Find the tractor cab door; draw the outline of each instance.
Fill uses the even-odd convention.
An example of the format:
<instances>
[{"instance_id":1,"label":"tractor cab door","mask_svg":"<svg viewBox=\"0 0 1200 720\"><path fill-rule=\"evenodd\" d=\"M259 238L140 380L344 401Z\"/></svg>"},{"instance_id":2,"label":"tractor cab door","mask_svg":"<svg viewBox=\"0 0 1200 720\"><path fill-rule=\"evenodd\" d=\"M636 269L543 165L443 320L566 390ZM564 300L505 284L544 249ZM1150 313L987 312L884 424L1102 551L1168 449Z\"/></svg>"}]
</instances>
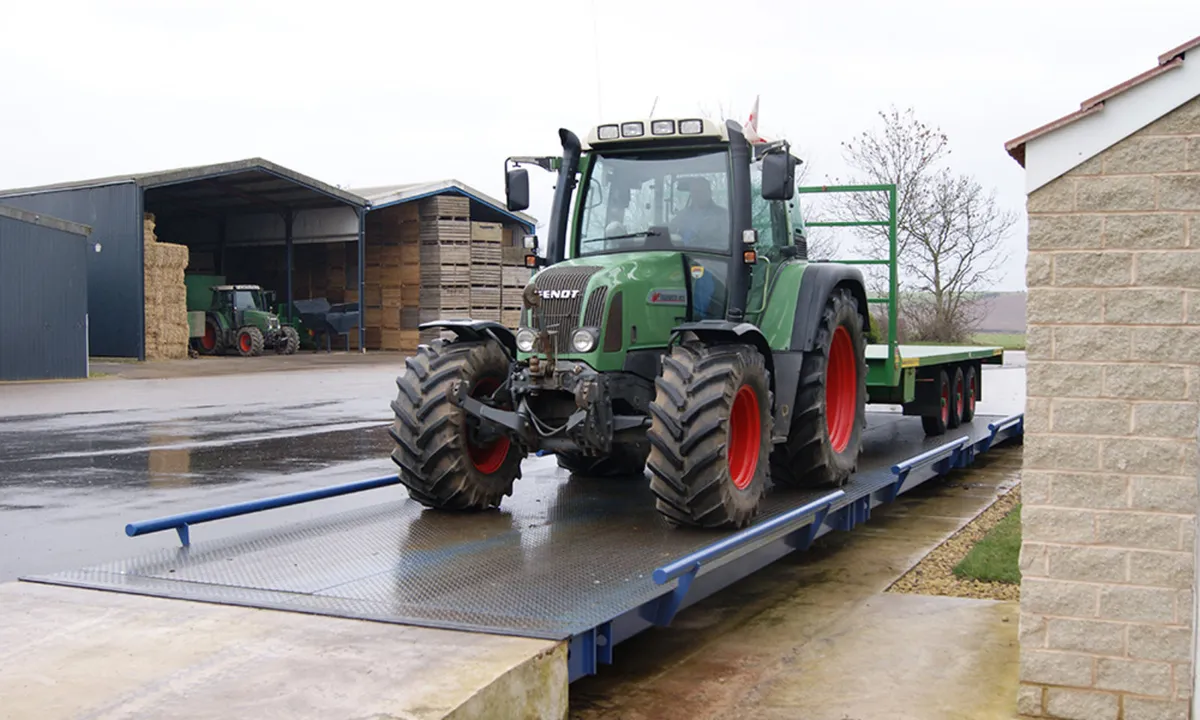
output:
<instances>
[{"instance_id":1,"label":"tractor cab door","mask_svg":"<svg viewBox=\"0 0 1200 720\"><path fill-rule=\"evenodd\" d=\"M751 186L750 190L752 227L757 231L758 240L754 248L759 261L751 268L751 281L747 299L747 320L758 323L760 313L765 307L765 296L770 287L770 283L784 258L782 248L792 244L792 218L786 200L767 201L762 196L762 183L761 162L751 163L750 172Z\"/></svg>"}]
</instances>

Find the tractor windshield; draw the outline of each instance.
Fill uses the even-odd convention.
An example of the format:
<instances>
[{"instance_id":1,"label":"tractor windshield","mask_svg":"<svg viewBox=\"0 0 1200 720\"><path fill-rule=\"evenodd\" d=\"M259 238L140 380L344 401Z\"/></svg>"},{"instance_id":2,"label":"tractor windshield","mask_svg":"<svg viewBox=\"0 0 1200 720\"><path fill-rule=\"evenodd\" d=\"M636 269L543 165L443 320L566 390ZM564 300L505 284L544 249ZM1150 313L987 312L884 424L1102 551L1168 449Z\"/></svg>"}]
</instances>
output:
<instances>
[{"instance_id":1,"label":"tractor windshield","mask_svg":"<svg viewBox=\"0 0 1200 720\"><path fill-rule=\"evenodd\" d=\"M595 155L583 191L578 250L579 256L644 249L676 249L722 254L730 254L728 155L724 150L702 152L626 154L618 156Z\"/></svg>"},{"instance_id":2,"label":"tractor windshield","mask_svg":"<svg viewBox=\"0 0 1200 720\"><path fill-rule=\"evenodd\" d=\"M262 305L260 295L258 291L244 290L237 290L234 294L235 307L240 310L253 310L262 309Z\"/></svg>"}]
</instances>

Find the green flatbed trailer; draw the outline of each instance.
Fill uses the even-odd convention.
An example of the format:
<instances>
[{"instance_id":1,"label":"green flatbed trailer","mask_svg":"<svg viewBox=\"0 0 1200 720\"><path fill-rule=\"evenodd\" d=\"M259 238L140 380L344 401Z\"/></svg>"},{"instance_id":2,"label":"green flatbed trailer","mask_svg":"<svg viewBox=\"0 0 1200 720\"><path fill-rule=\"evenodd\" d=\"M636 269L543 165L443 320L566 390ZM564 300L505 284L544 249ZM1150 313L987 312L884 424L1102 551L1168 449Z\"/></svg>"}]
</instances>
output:
<instances>
[{"instance_id":1,"label":"green flatbed trailer","mask_svg":"<svg viewBox=\"0 0 1200 720\"><path fill-rule=\"evenodd\" d=\"M806 227L888 227L889 253L887 259L832 260L828 262L865 266L886 266L888 270L888 297L868 297L868 303L888 305L887 343L868 344L866 349L868 404L901 405L905 415L921 415L926 434L939 435L973 418L976 401L982 398L982 364L1003 364L1003 348L998 346L922 345L900 345L893 329L897 327L899 289L897 239L897 190L893 184L870 185L811 186L797 188L797 194L871 192L888 193L888 219L805 222Z\"/></svg>"}]
</instances>

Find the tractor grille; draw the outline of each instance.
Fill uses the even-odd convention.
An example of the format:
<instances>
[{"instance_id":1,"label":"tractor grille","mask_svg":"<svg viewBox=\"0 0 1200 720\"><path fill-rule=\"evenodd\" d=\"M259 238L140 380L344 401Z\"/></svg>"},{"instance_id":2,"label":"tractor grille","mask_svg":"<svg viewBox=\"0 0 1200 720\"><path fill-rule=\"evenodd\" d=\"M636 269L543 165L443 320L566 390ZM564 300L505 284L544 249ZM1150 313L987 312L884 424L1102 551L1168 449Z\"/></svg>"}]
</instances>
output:
<instances>
[{"instance_id":1,"label":"tractor grille","mask_svg":"<svg viewBox=\"0 0 1200 720\"><path fill-rule=\"evenodd\" d=\"M565 353L569 351L569 336L572 331L581 326L580 319L585 298L584 292L591 277L602 268L596 266L567 266L549 268L537 274L532 281L535 289L539 291L579 291L574 298L542 298L540 306L532 311L532 327L537 330L556 330L556 353ZM588 318L596 317L599 326L600 309L594 300L588 307ZM600 305L608 288L599 288L592 295L599 295Z\"/></svg>"}]
</instances>

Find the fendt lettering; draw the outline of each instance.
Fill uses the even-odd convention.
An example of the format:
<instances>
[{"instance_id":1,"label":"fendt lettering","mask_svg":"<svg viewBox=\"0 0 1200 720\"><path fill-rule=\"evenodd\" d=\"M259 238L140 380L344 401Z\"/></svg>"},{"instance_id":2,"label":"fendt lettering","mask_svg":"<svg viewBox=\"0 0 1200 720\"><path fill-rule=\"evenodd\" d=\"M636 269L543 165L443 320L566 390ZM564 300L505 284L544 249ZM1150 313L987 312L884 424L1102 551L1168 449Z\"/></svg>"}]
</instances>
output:
<instances>
[{"instance_id":1,"label":"fendt lettering","mask_svg":"<svg viewBox=\"0 0 1200 720\"><path fill-rule=\"evenodd\" d=\"M578 289L556 290L552 289L550 290L537 290L538 294L544 299L559 299L564 300L575 299L580 295L582 291Z\"/></svg>"}]
</instances>

